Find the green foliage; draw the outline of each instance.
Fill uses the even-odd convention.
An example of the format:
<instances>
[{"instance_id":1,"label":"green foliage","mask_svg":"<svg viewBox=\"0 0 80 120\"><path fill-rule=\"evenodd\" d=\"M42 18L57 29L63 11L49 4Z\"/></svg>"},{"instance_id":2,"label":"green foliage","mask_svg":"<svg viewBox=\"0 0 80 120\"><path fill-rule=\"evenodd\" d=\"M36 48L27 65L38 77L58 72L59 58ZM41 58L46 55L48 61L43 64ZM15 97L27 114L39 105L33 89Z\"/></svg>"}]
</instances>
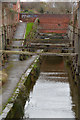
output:
<instances>
[{"instance_id":1,"label":"green foliage","mask_svg":"<svg viewBox=\"0 0 80 120\"><path fill-rule=\"evenodd\" d=\"M38 67L36 63L34 64L34 68L37 68Z\"/></svg>"},{"instance_id":2,"label":"green foliage","mask_svg":"<svg viewBox=\"0 0 80 120\"><path fill-rule=\"evenodd\" d=\"M21 13L25 13L30 14L34 14L34 10L30 10L32 9L23 11L19 12Z\"/></svg>"},{"instance_id":3,"label":"green foliage","mask_svg":"<svg viewBox=\"0 0 80 120\"><path fill-rule=\"evenodd\" d=\"M44 13L44 11L42 7L40 9L40 13Z\"/></svg>"},{"instance_id":4,"label":"green foliage","mask_svg":"<svg viewBox=\"0 0 80 120\"><path fill-rule=\"evenodd\" d=\"M32 28L34 23L27 23L26 33L25 34L25 38L28 36Z\"/></svg>"}]
</instances>

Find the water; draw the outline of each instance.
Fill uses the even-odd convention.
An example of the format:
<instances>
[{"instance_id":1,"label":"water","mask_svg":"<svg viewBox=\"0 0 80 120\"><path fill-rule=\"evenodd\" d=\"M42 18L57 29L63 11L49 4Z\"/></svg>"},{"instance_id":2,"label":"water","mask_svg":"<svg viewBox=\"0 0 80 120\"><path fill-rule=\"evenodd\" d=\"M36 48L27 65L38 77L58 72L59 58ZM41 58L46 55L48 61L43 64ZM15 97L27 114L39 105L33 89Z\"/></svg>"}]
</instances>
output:
<instances>
[{"instance_id":1,"label":"water","mask_svg":"<svg viewBox=\"0 0 80 120\"><path fill-rule=\"evenodd\" d=\"M34 90L30 92L29 99L26 103L24 109L24 117L22 118L74 118L75 120L75 110L76 106L72 99L70 87L69 83L69 79L68 74L65 67L63 58L61 57L44 57L43 60L41 67L41 70L40 75L33 89Z\"/></svg>"}]
</instances>

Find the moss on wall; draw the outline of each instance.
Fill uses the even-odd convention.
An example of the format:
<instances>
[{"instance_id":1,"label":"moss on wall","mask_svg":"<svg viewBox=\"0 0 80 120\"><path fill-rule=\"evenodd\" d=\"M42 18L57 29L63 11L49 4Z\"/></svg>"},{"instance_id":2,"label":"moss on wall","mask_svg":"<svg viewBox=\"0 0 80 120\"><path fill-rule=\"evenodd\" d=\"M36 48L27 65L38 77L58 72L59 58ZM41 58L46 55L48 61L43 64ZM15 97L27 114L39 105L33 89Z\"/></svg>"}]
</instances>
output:
<instances>
[{"instance_id":1,"label":"moss on wall","mask_svg":"<svg viewBox=\"0 0 80 120\"><path fill-rule=\"evenodd\" d=\"M30 91L34 90L33 89L33 87L39 75L40 71L40 58L36 58L36 59L33 64L34 65L32 65L28 68L31 69L31 70L28 76L25 76L25 83L24 81L20 88L17 98L13 101L13 106L5 119L6 120L8 120L10 118L18 118L19 119L23 117L24 111L24 107L25 103L29 98ZM9 102L10 104L10 101Z\"/></svg>"}]
</instances>

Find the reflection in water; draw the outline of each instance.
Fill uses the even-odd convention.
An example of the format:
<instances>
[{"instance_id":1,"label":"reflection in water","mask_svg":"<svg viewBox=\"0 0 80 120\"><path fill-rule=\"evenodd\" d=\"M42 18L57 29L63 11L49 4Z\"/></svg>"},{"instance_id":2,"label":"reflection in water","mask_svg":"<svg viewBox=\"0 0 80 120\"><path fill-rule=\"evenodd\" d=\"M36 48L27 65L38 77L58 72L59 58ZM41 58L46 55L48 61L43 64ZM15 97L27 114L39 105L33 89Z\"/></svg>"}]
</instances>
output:
<instances>
[{"instance_id":1,"label":"reflection in water","mask_svg":"<svg viewBox=\"0 0 80 120\"><path fill-rule=\"evenodd\" d=\"M69 82L69 78L67 72L65 68L64 62L62 57L44 57L43 60L41 67L41 70L40 75L33 89L33 91L31 91L29 97L29 101L26 101L26 103L24 109L24 118L74 118L75 120L75 107L76 109L75 103L72 98L73 97L70 90Z\"/></svg>"}]
</instances>

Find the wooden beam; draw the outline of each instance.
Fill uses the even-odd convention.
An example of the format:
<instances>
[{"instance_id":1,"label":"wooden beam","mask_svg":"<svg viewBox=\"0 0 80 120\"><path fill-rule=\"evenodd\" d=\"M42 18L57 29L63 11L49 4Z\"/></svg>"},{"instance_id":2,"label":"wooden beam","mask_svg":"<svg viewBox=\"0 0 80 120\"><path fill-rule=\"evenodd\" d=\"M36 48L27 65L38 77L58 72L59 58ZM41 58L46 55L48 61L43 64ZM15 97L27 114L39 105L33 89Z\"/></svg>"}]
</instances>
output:
<instances>
[{"instance_id":1,"label":"wooden beam","mask_svg":"<svg viewBox=\"0 0 80 120\"><path fill-rule=\"evenodd\" d=\"M73 50L75 48L67 47L62 47L58 46L60 47L52 46L47 47L45 46L29 46L25 47L21 46L7 46L8 51L9 50L13 48L21 49L25 49L25 50L29 48L32 49L43 49L52 50L50 49L55 50L53 49L60 50Z\"/></svg>"},{"instance_id":2,"label":"wooden beam","mask_svg":"<svg viewBox=\"0 0 80 120\"><path fill-rule=\"evenodd\" d=\"M45 53L41 53L40 55L45 56L65 56L63 57L70 56L76 56L78 54L76 53L56 53L44 52Z\"/></svg>"},{"instance_id":3,"label":"wooden beam","mask_svg":"<svg viewBox=\"0 0 80 120\"><path fill-rule=\"evenodd\" d=\"M24 41L24 39L12 39L12 41Z\"/></svg>"},{"instance_id":4,"label":"wooden beam","mask_svg":"<svg viewBox=\"0 0 80 120\"><path fill-rule=\"evenodd\" d=\"M80 2L79 0L77 13L78 18L77 22L78 20L78 62L79 74L80 76Z\"/></svg>"},{"instance_id":5,"label":"wooden beam","mask_svg":"<svg viewBox=\"0 0 80 120\"><path fill-rule=\"evenodd\" d=\"M68 28L62 29L64 28L60 29L62 28L58 29L60 28L51 29L40 27L42 28L37 29L40 30L68 30Z\"/></svg>"},{"instance_id":6,"label":"wooden beam","mask_svg":"<svg viewBox=\"0 0 80 120\"><path fill-rule=\"evenodd\" d=\"M22 54L29 55L27 54L31 55L34 55L36 53L25 51L16 51L4 50L0 50L0 53L4 54L2 53L11 54Z\"/></svg>"},{"instance_id":7,"label":"wooden beam","mask_svg":"<svg viewBox=\"0 0 80 120\"><path fill-rule=\"evenodd\" d=\"M57 53L45 52L34 52L22 51L12 51L4 50L0 50L0 53L4 54L2 53L11 54L19 54L32 55L38 54L39 55L44 55L42 56L46 55L50 55L53 56L51 55L55 56L53 55L62 56L76 56L78 54L76 53Z\"/></svg>"},{"instance_id":8,"label":"wooden beam","mask_svg":"<svg viewBox=\"0 0 80 120\"><path fill-rule=\"evenodd\" d=\"M47 46L60 47L69 47L69 44L52 44L48 43L50 44L46 43L32 43L28 44L28 45L35 46ZM13 46L12 44L12 47L23 47L24 46ZM10 45L7 45L7 47L11 47ZM27 48L27 44L26 46Z\"/></svg>"},{"instance_id":9,"label":"wooden beam","mask_svg":"<svg viewBox=\"0 0 80 120\"><path fill-rule=\"evenodd\" d=\"M53 39L49 38L51 39L44 38L46 39L37 38L39 39L35 39L29 40L31 41L25 40L29 43L33 43L31 42L36 43L54 43L52 44L57 43L61 43L62 45L62 41L64 43L69 43L71 41L68 39L63 39L59 38L61 39L57 38L51 38Z\"/></svg>"},{"instance_id":10,"label":"wooden beam","mask_svg":"<svg viewBox=\"0 0 80 120\"><path fill-rule=\"evenodd\" d=\"M69 47L69 44L56 44L44 43L31 43L31 45L44 46L65 46Z\"/></svg>"}]
</instances>

